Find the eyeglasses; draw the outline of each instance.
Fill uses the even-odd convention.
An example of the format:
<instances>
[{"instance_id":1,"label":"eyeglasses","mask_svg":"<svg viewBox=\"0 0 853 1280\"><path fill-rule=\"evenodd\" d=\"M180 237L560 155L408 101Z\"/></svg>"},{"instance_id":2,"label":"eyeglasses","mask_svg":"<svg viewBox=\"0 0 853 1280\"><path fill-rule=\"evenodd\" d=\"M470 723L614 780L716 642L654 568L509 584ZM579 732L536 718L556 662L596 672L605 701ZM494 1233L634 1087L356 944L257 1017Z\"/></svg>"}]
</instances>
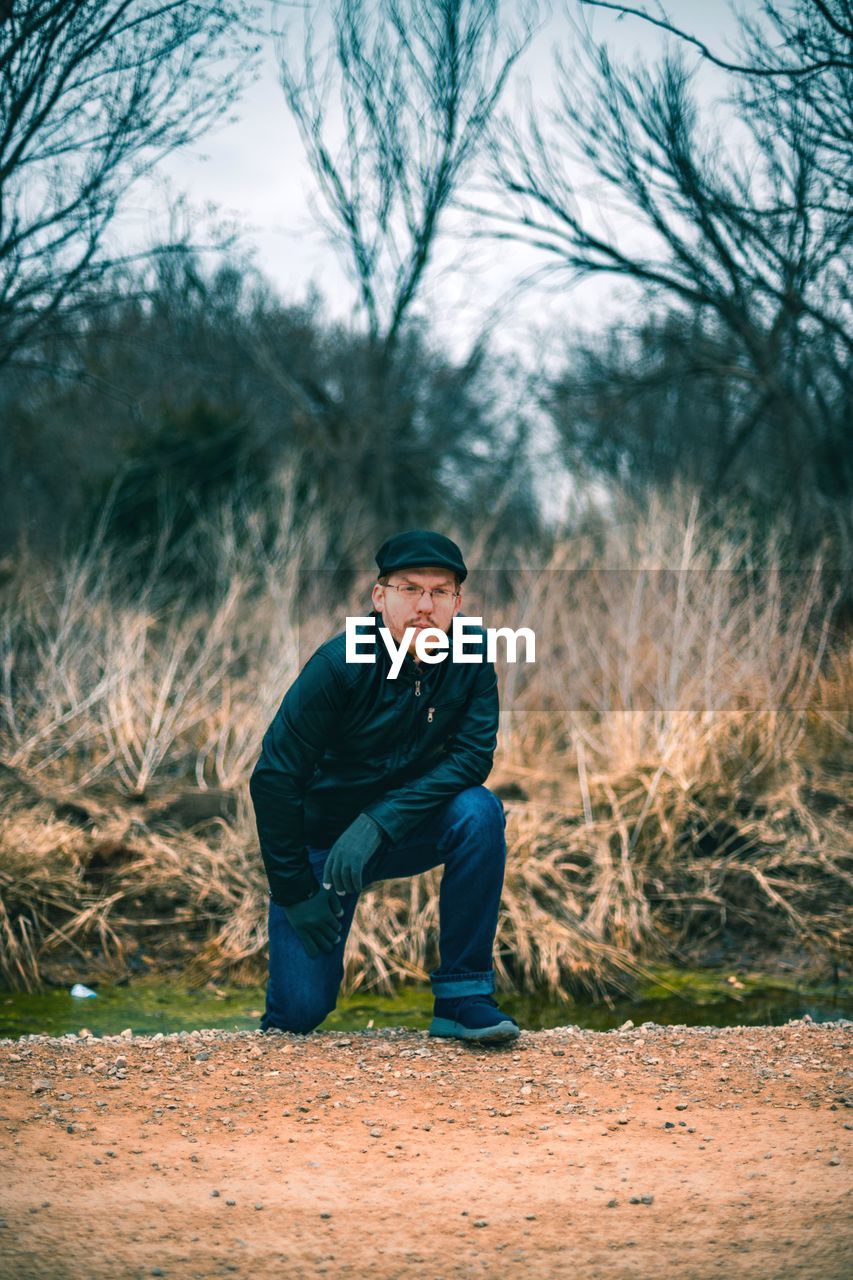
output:
<instances>
[{"instance_id":1,"label":"eyeglasses","mask_svg":"<svg viewBox=\"0 0 853 1280\"><path fill-rule=\"evenodd\" d=\"M445 588L437 588L430 591L414 584L386 584L386 586L400 592L403 598L412 602L419 601L424 594L430 596L431 604L445 604L456 598L460 594Z\"/></svg>"}]
</instances>

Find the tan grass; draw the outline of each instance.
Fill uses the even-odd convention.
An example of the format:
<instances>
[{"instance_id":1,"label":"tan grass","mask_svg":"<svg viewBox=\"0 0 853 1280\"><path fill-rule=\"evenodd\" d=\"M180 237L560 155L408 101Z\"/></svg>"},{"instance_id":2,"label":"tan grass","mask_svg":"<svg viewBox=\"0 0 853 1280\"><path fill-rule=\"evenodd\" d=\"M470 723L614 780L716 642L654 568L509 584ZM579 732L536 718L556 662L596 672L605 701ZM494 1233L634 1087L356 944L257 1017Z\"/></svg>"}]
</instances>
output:
<instances>
[{"instance_id":1,"label":"tan grass","mask_svg":"<svg viewBox=\"0 0 853 1280\"><path fill-rule=\"evenodd\" d=\"M499 983L520 990L606 995L630 985L654 961L677 958L725 932L762 938L770 949L792 939L826 957L850 956L844 921L852 897L849 810L853 649L833 628L835 595L819 565L788 575L774 541L752 548L732 526L706 521L694 500L675 495L669 504L618 512L588 537L559 539L535 572L501 549L512 597L492 600L490 579L472 571L464 608L494 625L534 626L540 650L535 667L500 665L503 719L493 782L514 783L518 798L507 802L509 857L495 955ZM34 988L53 972L60 956L119 974L138 945L158 964L182 960L188 981L264 975L267 894L245 785L264 730L288 684L316 644L369 604L370 573L334 611L300 616L297 587L319 569L317 528L286 503L274 538L264 538L258 516L225 509L206 532L218 582L205 599L169 587L153 554L146 583L132 585L122 557L98 541L45 577L22 568L4 596L0 644L0 866L0 974L7 985ZM360 904L347 953L345 988L389 990L401 979L424 979L437 960L439 871L368 891ZM171 831L156 819L156 802L186 787L231 789L239 799L237 819ZM63 818L71 798L83 813Z\"/></svg>"}]
</instances>

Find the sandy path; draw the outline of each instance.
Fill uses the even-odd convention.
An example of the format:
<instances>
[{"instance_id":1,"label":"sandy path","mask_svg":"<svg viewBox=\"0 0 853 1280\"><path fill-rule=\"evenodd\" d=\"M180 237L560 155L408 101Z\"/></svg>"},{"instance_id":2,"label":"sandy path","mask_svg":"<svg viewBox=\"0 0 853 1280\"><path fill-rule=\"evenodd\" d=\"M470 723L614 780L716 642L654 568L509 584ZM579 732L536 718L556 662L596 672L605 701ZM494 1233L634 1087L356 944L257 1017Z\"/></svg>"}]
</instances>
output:
<instances>
[{"instance_id":1,"label":"sandy path","mask_svg":"<svg viewBox=\"0 0 853 1280\"><path fill-rule=\"evenodd\" d=\"M617 1032L527 1031L510 1048L468 1048L410 1031L291 1035L205 1032L155 1038L0 1041L1 1275L19 1278L286 1276L420 1276L643 1277L847 1280L853 1272L850 1179L853 1114L853 1025L794 1022L780 1028L714 1029L645 1027Z\"/></svg>"}]
</instances>

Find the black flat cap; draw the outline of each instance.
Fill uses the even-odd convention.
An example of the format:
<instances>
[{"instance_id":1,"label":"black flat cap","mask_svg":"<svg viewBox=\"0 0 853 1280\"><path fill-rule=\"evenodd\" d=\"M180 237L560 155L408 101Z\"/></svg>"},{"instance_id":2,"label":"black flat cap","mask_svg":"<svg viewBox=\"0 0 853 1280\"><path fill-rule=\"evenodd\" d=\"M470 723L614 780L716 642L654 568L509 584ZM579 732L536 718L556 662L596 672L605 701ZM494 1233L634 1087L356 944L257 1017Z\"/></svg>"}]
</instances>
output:
<instances>
[{"instance_id":1,"label":"black flat cap","mask_svg":"<svg viewBox=\"0 0 853 1280\"><path fill-rule=\"evenodd\" d=\"M427 567L441 567L452 571L461 582L467 577L467 570L458 545L443 534L427 530L411 530L393 535L384 542L376 554L376 562L379 567L379 577L404 568Z\"/></svg>"}]
</instances>

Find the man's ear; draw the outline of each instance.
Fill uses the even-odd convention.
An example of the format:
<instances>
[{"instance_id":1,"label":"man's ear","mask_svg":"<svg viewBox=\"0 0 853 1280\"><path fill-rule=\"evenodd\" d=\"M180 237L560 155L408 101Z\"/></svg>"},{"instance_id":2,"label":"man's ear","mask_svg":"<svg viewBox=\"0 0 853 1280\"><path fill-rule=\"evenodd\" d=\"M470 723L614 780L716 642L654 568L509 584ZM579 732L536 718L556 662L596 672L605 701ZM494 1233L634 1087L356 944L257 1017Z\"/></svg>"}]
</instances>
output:
<instances>
[{"instance_id":1,"label":"man's ear","mask_svg":"<svg viewBox=\"0 0 853 1280\"><path fill-rule=\"evenodd\" d=\"M382 612L384 601L384 589L381 584L377 583L372 587L371 599L375 612Z\"/></svg>"}]
</instances>

